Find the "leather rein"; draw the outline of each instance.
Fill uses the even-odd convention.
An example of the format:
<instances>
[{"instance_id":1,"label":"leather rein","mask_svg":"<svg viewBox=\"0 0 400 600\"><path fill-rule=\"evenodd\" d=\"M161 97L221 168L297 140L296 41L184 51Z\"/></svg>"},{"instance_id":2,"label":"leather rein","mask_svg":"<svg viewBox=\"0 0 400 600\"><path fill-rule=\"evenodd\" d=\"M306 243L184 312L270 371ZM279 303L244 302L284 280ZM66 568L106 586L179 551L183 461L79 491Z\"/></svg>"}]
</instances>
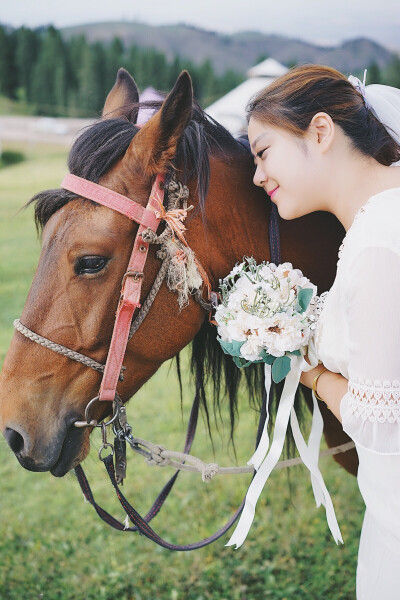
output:
<instances>
[{"instance_id":1,"label":"leather rein","mask_svg":"<svg viewBox=\"0 0 400 600\"><path fill-rule=\"evenodd\" d=\"M179 471L175 473L159 494L149 512L143 517L128 503L119 486L126 474L126 441L136 452L145 453L132 435L132 430L126 419L126 410L116 390L118 381L123 379L123 361L128 341L146 316L139 314L132 323L135 310L141 307L140 301L144 267L148 254L151 237L149 233L155 234L162 219L170 228L173 234L187 247L183 234L187 209L164 210L165 175L156 175L146 207L110 189L68 173L63 179L61 187L75 194L116 211L139 224L128 265L121 284L121 291L112 336L105 366L91 359L45 338L27 328L17 319L13 325L20 333L33 341L80 362L103 373L99 394L88 403L85 412L85 421L74 422L76 427L101 427L103 442L99 452L118 498L133 526L118 521L96 503L81 465L74 469L85 497L94 507L99 516L110 526L121 531L138 531L164 548L183 551L204 547L224 535L240 515L245 501L226 524L215 534L194 544L176 545L163 540L150 526L149 522L158 513L177 479ZM277 207L272 202L269 224L270 260L276 264L281 263L278 216ZM206 272L195 257L197 267L208 293L206 302L202 297L201 288L193 296L207 312L211 312L216 295L212 290ZM90 407L97 401L113 401L113 416L106 422L99 423L90 419ZM196 393L189 421L184 451L189 454L195 434L199 409L199 399ZM257 444L264 426L266 409L264 396L257 436ZM147 312L164 278L157 276L153 288L157 287L150 303L146 300ZM114 445L108 443L106 427L112 424L115 435ZM112 452L103 458L102 453L108 449Z\"/></svg>"}]
</instances>

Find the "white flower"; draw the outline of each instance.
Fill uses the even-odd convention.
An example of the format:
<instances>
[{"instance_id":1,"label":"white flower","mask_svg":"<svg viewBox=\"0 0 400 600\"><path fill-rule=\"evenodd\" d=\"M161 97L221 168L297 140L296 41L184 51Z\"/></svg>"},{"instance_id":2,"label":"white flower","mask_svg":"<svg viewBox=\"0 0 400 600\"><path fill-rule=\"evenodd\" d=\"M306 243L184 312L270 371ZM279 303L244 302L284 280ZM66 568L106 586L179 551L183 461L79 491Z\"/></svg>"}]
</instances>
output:
<instances>
[{"instance_id":1,"label":"white flower","mask_svg":"<svg viewBox=\"0 0 400 600\"><path fill-rule=\"evenodd\" d=\"M288 262L277 265L269 263L258 265L250 258L235 266L228 277L223 280L221 287L223 302L216 310L215 319L218 324L218 333L223 341L243 341L240 354L249 361L259 360L262 349L277 357L305 347L309 341L310 335L308 316L313 314L314 307L309 305L304 313L299 313L295 310L299 288L311 288L315 297L317 289L298 269L293 269L292 264Z\"/></svg>"},{"instance_id":2,"label":"white flower","mask_svg":"<svg viewBox=\"0 0 400 600\"><path fill-rule=\"evenodd\" d=\"M246 331L243 327L243 324L238 320L230 320L227 324L226 330L229 337L229 341L245 341L247 338Z\"/></svg>"},{"instance_id":3,"label":"white flower","mask_svg":"<svg viewBox=\"0 0 400 600\"><path fill-rule=\"evenodd\" d=\"M259 338L256 336L249 336L247 340L241 347L240 352L243 357L247 360L254 361L260 359L260 353L262 349Z\"/></svg>"},{"instance_id":4,"label":"white flower","mask_svg":"<svg viewBox=\"0 0 400 600\"><path fill-rule=\"evenodd\" d=\"M282 263L278 265L275 271L275 276L281 279L288 277L289 273L293 271L293 267L291 263L287 262L286 263Z\"/></svg>"},{"instance_id":5,"label":"white flower","mask_svg":"<svg viewBox=\"0 0 400 600\"><path fill-rule=\"evenodd\" d=\"M234 340L230 339L229 331L225 323L221 322L218 322L218 334L222 341L228 342L232 342Z\"/></svg>"},{"instance_id":6,"label":"white flower","mask_svg":"<svg viewBox=\"0 0 400 600\"><path fill-rule=\"evenodd\" d=\"M265 279L271 278L274 273L276 267L272 264L271 264L263 266L260 270L260 276Z\"/></svg>"},{"instance_id":7,"label":"white flower","mask_svg":"<svg viewBox=\"0 0 400 600\"><path fill-rule=\"evenodd\" d=\"M245 264L244 262L234 266L229 275L233 277L232 278L237 275L241 272Z\"/></svg>"}]
</instances>

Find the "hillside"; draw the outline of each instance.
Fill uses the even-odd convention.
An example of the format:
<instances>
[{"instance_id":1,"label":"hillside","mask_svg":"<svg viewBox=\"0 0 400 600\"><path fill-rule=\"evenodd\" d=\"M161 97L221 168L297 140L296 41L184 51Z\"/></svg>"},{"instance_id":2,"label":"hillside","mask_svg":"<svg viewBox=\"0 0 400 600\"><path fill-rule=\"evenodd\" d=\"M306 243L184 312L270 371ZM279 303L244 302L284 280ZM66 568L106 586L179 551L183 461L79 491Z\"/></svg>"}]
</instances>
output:
<instances>
[{"instance_id":1,"label":"hillside","mask_svg":"<svg viewBox=\"0 0 400 600\"><path fill-rule=\"evenodd\" d=\"M119 37L126 46L151 47L163 52L170 61L176 54L199 64L210 58L216 72L220 74L229 69L244 73L262 57L269 56L285 64L302 63L320 63L332 66L344 72L354 72L362 70L374 62L380 67L385 67L394 56L391 52L375 42L368 39L358 39L346 41L342 45L334 47L322 47L300 40L254 32L242 32L231 35L227 35L182 24L170 26L154 26L133 22L109 22L82 25L60 29L62 34L68 38L84 34L89 41L111 42L114 37Z\"/></svg>"}]
</instances>

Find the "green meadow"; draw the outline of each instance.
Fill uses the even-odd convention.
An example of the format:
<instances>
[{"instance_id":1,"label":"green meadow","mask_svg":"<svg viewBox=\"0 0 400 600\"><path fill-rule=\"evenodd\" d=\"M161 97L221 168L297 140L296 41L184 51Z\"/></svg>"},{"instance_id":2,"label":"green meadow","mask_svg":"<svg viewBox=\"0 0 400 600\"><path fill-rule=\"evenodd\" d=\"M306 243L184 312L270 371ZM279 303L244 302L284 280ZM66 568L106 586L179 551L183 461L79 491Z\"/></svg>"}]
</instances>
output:
<instances>
[{"instance_id":1,"label":"green meadow","mask_svg":"<svg viewBox=\"0 0 400 600\"><path fill-rule=\"evenodd\" d=\"M31 473L22 469L2 437L0 449L0 600L262 600L350 600L355 598L355 575L358 541L363 513L363 504L355 481L330 458L321 458L320 466L333 499L345 544L337 547L330 534L323 509L315 506L308 471L301 466L273 472L257 507L255 522L243 547L237 550L225 547L229 534L205 549L187 553L174 553L160 548L139 535L114 531L100 521L91 506L85 502L73 473L57 480L48 473ZM66 168L66 152L63 148L38 145L6 144L3 149L24 152L26 162L0 169L0 365L3 361L12 333L12 320L19 316L37 263L40 247L33 221L32 209L20 209L37 191L58 186ZM227 520L239 504L250 480L248 476L217 477L206 485L196 474L182 473L170 498L153 523L155 529L173 543L187 543L210 535ZM184 395L181 409L174 363L167 362L129 403L128 417L135 434L175 450L182 449L193 389L183 352ZM207 461L225 465L244 464L252 454L257 418L243 394L235 437L237 458L229 441L228 411L223 409L213 426L213 446L202 419L192 453ZM124 485L125 494L143 514L172 472L147 466L138 455L128 456L128 478ZM97 456L101 440L97 431L92 434L92 450L84 465L98 502L122 521L125 516L114 498L103 467Z\"/></svg>"}]
</instances>

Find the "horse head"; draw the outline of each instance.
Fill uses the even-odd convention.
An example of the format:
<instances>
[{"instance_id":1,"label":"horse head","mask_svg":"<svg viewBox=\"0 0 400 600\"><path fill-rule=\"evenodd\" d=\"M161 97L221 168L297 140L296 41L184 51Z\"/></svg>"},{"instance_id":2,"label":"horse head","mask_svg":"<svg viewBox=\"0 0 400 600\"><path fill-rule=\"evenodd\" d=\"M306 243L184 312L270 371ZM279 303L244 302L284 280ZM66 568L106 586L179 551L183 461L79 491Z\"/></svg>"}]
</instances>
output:
<instances>
[{"instance_id":1,"label":"horse head","mask_svg":"<svg viewBox=\"0 0 400 600\"><path fill-rule=\"evenodd\" d=\"M36 218L42 230L42 249L37 269L20 321L40 335L91 357L100 363L105 363L123 276L138 225L116 212L62 190L43 192L36 197ZM2 370L0 421L5 437L23 467L36 471L51 470L54 475L62 475L85 457L89 447L89 432L74 428L74 421L83 418L85 406L98 392L101 377L98 373L34 343L16 331ZM189 76L184 72L156 115L139 130L136 126L138 92L134 80L122 69L104 105L103 120L79 138L69 157L70 171L118 192L145 206L155 174L171 170L182 133L191 117L192 105L192 88ZM204 309L191 300L181 316L176 301L163 285L149 314L130 345L125 358L126 376L117 389L124 400L132 396L166 359L173 356L194 337L205 317ZM160 266L155 247L151 247L144 271L143 296L147 296ZM100 420L109 410L109 403L97 404L92 415Z\"/></svg>"}]
</instances>

